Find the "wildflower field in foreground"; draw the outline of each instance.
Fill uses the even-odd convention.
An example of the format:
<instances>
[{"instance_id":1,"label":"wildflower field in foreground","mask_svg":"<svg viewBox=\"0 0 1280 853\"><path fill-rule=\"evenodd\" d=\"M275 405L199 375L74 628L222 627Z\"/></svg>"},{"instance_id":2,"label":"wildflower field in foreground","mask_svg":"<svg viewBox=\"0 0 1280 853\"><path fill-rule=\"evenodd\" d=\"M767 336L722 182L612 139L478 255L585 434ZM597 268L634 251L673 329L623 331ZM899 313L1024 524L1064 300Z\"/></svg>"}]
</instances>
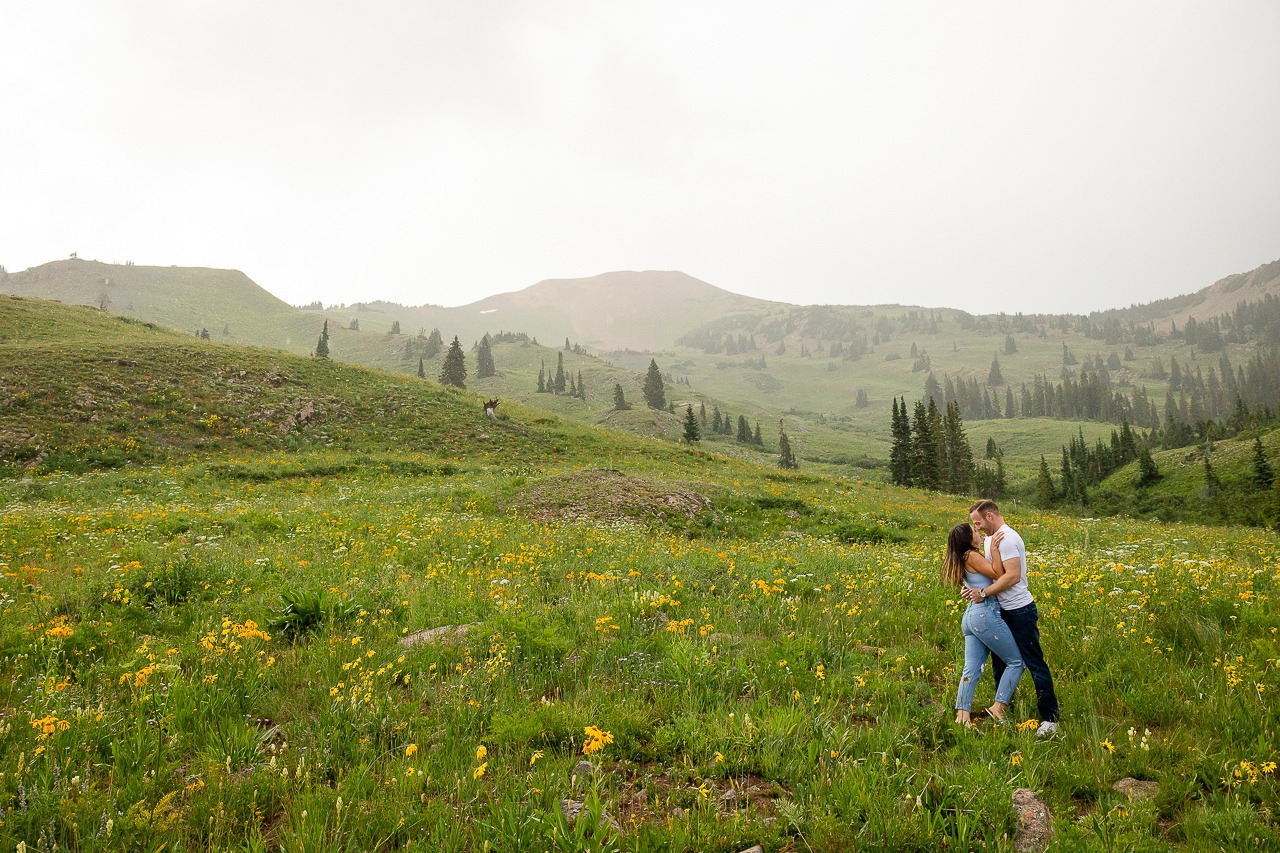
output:
<instances>
[{"instance_id":1,"label":"wildflower field in foreground","mask_svg":"<svg viewBox=\"0 0 1280 853\"><path fill-rule=\"evenodd\" d=\"M337 454L50 475L0 485L0 849L63 850L693 850L1012 849L1014 788L1039 790L1053 813L1059 849L1277 849L1277 826L1277 537L1263 532L1048 517L1010 507L1005 514L1026 538L1045 645L1064 711L1060 736L1037 741L1029 678L1013 704L1013 725L965 733L951 722L962 647L959 599L936 580L945 530L965 517L966 501L814 477L790 476L713 456L680 467L662 459L611 464L646 482L678 481L714 502L691 517L534 519L525 496L571 471L462 462L452 468ZM1111 787L1125 776L1160 783L1156 797L1133 802ZM561 801L582 803L583 816L571 821ZM987 676L974 707L992 699Z\"/></svg>"}]
</instances>

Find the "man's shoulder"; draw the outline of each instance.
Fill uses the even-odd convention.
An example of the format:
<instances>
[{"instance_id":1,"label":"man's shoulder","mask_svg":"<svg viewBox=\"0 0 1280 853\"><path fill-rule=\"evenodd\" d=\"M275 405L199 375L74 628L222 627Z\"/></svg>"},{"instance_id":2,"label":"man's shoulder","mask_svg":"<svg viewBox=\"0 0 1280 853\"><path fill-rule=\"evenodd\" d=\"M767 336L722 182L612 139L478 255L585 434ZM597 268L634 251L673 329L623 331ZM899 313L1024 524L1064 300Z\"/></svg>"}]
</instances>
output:
<instances>
[{"instance_id":1,"label":"man's shoulder","mask_svg":"<svg viewBox=\"0 0 1280 853\"><path fill-rule=\"evenodd\" d=\"M1023 540L1019 533L1006 522L1001 529L1004 531L1004 536L1005 540L1015 540L1019 542L1023 542Z\"/></svg>"}]
</instances>

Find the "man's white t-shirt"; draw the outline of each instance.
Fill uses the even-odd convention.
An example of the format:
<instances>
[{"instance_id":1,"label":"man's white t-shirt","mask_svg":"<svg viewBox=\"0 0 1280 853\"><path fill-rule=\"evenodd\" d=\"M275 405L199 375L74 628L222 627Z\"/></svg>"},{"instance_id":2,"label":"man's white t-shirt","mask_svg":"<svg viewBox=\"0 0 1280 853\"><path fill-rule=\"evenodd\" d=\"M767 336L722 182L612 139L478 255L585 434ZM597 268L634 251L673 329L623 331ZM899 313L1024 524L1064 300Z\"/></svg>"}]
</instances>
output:
<instances>
[{"instance_id":1,"label":"man's white t-shirt","mask_svg":"<svg viewBox=\"0 0 1280 853\"><path fill-rule=\"evenodd\" d=\"M1026 550L1024 540L1006 523L997 532L1003 531L1004 535L1000 544L1000 554L1006 571L1012 571L1016 566L1020 568L1020 579L1015 585L997 595L1002 610L1011 610L1023 607L1034 602L1034 598L1029 591L1026 568ZM984 554L990 562L991 536L984 539Z\"/></svg>"}]
</instances>

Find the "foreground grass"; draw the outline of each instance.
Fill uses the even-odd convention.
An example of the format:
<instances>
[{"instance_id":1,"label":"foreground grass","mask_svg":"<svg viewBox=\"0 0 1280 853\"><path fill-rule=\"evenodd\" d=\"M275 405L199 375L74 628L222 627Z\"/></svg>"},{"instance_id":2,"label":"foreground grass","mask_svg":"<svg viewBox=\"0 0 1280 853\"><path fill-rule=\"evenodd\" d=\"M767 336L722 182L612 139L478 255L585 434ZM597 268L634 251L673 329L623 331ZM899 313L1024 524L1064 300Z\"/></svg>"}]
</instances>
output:
<instances>
[{"instance_id":1,"label":"foreground grass","mask_svg":"<svg viewBox=\"0 0 1280 853\"><path fill-rule=\"evenodd\" d=\"M738 850L757 842L769 849L1012 849L1014 787L1043 792L1064 849L1233 849L1278 846L1276 790L1277 539L1264 533L1008 513L1028 541L1045 642L1065 712L1061 737L1037 742L1028 683L1014 707L1017 725L968 735L950 724L961 647L959 606L934 580L943 533L965 510L955 499L793 476L709 456L624 452L609 465L643 481L693 489L716 501L696 516L616 515L550 523L532 520L530 495L579 500L561 485L576 465L518 462L499 454L442 467L439 455L268 454L84 474L56 473L0 483L0 809L0 847L112 849ZM1132 803L1111 788L1123 776L1159 782L1156 798ZM609 813L615 824L565 820L559 802L572 799ZM419 629L467 625L444 642L407 647L400 642Z\"/></svg>"}]
</instances>

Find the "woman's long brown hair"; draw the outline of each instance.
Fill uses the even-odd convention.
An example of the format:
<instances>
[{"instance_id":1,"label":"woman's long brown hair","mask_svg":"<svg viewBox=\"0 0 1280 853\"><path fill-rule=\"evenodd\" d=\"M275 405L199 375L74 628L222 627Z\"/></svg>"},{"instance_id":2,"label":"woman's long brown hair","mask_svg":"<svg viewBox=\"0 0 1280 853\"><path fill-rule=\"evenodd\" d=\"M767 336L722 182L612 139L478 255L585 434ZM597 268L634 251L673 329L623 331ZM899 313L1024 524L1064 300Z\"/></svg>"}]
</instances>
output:
<instances>
[{"instance_id":1,"label":"woman's long brown hair","mask_svg":"<svg viewBox=\"0 0 1280 853\"><path fill-rule=\"evenodd\" d=\"M973 527L967 522L962 522L951 529L948 535L946 551L941 572L942 581L957 588L962 586L965 573L965 556L972 546Z\"/></svg>"}]
</instances>

